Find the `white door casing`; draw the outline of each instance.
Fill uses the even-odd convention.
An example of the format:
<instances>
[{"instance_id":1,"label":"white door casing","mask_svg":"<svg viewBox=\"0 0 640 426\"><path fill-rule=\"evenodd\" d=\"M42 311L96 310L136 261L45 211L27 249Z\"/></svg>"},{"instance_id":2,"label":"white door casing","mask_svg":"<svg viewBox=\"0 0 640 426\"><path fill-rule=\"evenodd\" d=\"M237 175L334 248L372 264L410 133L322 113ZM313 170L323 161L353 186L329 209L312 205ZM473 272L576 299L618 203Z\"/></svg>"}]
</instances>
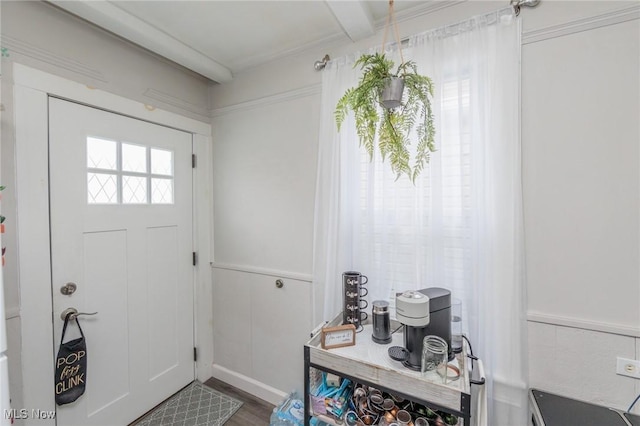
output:
<instances>
[{"instance_id":1,"label":"white door casing","mask_svg":"<svg viewBox=\"0 0 640 426\"><path fill-rule=\"evenodd\" d=\"M75 403L58 407L58 425L105 425L129 423L193 380L193 305L191 143L191 134L51 97L50 102L50 194L53 301L55 346L59 342L62 325L59 313L71 306L82 312L98 311L97 315L80 317L87 343L88 368L85 394ZM74 282L78 289L71 295L62 295L59 288L67 282Z\"/></svg>"}]
</instances>

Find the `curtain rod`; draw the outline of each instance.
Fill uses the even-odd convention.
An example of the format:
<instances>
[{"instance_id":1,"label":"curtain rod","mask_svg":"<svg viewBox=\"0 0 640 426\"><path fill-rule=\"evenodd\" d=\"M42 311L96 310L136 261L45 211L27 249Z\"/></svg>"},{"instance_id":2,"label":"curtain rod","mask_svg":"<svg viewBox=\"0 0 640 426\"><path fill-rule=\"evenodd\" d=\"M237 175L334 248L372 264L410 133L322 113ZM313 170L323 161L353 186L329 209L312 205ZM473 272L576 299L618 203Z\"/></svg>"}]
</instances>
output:
<instances>
[{"instance_id":1,"label":"curtain rod","mask_svg":"<svg viewBox=\"0 0 640 426\"><path fill-rule=\"evenodd\" d=\"M521 7L528 7L532 8L537 6L542 0L510 0L510 4L513 8L516 16L519 16ZM330 59L330 57L327 53L321 60L315 61L314 66L315 71L320 71L325 68L327 63ZM401 39L401 44L405 44L408 42L409 38Z\"/></svg>"},{"instance_id":2,"label":"curtain rod","mask_svg":"<svg viewBox=\"0 0 640 426\"><path fill-rule=\"evenodd\" d=\"M518 16L520 12L521 7L523 6L532 8L537 6L540 2L542 0L510 0L510 4L514 9L516 16Z\"/></svg>"}]
</instances>

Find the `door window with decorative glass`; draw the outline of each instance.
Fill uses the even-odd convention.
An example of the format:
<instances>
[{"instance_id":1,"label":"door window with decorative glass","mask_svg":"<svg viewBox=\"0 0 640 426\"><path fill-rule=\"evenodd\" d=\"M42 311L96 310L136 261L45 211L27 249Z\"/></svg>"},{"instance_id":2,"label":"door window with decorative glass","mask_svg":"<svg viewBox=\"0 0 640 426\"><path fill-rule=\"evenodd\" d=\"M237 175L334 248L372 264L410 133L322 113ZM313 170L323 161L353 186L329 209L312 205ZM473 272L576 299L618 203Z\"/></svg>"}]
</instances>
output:
<instances>
[{"instance_id":1,"label":"door window with decorative glass","mask_svg":"<svg viewBox=\"0 0 640 426\"><path fill-rule=\"evenodd\" d=\"M173 151L137 144L132 142L118 141L90 136L87 140L87 200L89 204L173 204L174 200L173 186L174 180L174 155Z\"/></svg>"}]
</instances>

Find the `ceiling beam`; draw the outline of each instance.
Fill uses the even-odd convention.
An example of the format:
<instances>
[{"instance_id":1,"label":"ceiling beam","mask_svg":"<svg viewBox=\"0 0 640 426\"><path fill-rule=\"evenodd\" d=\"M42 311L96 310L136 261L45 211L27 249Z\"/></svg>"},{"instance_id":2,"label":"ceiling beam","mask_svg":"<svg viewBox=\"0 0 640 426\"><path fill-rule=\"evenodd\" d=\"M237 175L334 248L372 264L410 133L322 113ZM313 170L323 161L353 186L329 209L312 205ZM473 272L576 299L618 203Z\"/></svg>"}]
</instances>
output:
<instances>
[{"instance_id":1,"label":"ceiling beam","mask_svg":"<svg viewBox=\"0 0 640 426\"><path fill-rule=\"evenodd\" d=\"M371 12L365 1L361 0L352 1L336 0L327 0L326 3L350 39L354 42L374 35L375 31L373 19Z\"/></svg>"},{"instance_id":2,"label":"ceiling beam","mask_svg":"<svg viewBox=\"0 0 640 426\"><path fill-rule=\"evenodd\" d=\"M153 52L169 59L214 81L221 83L232 81L232 74L229 69L205 55L140 19L107 1L70 1L48 0L53 4L61 8L120 36Z\"/></svg>"}]
</instances>

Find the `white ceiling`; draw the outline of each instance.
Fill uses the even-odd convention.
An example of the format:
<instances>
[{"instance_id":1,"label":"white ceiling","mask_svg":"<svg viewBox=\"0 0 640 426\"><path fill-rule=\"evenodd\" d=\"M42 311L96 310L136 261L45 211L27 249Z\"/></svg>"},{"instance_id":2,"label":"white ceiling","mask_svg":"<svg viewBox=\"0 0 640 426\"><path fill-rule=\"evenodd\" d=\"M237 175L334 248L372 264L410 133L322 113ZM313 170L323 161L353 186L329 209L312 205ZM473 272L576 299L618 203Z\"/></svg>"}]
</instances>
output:
<instances>
[{"instance_id":1,"label":"white ceiling","mask_svg":"<svg viewBox=\"0 0 640 426\"><path fill-rule=\"evenodd\" d=\"M116 34L220 83L231 80L235 72L341 39L355 41L372 35L386 23L389 0L268 1L221 0L189 1L184 0L106 1L68 1L50 0L56 5ZM399 20L424 12L435 5L433 0L423 1L395 0L394 9Z\"/></svg>"}]
</instances>

